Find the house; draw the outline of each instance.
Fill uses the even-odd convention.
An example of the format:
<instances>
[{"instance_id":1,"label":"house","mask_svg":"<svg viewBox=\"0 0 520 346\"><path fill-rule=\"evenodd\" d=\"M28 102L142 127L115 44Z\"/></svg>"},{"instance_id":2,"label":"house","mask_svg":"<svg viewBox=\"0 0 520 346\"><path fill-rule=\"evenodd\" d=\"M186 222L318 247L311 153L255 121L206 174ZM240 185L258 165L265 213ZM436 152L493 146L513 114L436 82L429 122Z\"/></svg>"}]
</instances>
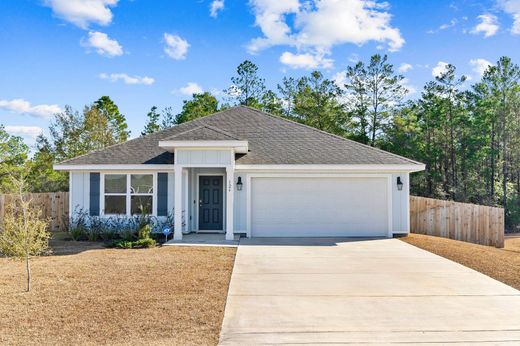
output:
<instances>
[{"instance_id":1,"label":"house","mask_svg":"<svg viewBox=\"0 0 520 346\"><path fill-rule=\"evenodd\" d=\"M143 208L151 215L163 217L173 213L175 226L174 239L181 239L185 232L222 232L227 239L233 239L234 234L244 234L249 237L278 237L379 236L386 237L409 232L409 173L424 170L424 164L247 107L240 106L226 110L149 135L71 159L55 165L55 169L70 171L70 210L82 208L94 216L123 215L131 216Z\"/></svg>"}]
</instances>

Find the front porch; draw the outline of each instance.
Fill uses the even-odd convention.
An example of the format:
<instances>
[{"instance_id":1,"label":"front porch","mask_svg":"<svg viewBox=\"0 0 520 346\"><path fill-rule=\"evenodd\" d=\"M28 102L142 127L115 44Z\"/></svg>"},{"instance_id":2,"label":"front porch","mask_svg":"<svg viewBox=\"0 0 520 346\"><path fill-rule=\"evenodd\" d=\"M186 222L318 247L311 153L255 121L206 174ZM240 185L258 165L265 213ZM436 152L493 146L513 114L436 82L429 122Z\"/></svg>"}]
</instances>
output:
<instances>
[{"instance_id":1,"label":"front porch","mask_svg":"<svg viewBox=\"0 0 520 346\"><path fill-rule=\"evenodd\" d=\"M174 174L173 205L182 205L182 208L174 208L174 225L182 225L182 227L174 227L174 234L172 242L186 243L183 238L187 237L188 242L203 243L209 240L219 240L234 241L234 192L235 188L234 175L234 167L229 165L225 166L200 167L175 165Z\"/></svg>"}]
</instances>

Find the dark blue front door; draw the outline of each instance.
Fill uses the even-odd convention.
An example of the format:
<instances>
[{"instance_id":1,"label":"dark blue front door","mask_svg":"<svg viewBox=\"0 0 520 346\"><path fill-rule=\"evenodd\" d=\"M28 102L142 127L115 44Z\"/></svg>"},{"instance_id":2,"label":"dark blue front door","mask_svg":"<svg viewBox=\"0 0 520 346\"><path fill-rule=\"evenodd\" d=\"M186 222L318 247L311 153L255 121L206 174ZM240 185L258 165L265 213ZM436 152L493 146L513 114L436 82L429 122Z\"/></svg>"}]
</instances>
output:
<instances>
[{"instance_id":1,"label":"dark blue front door","mask_svg":"<svg viewBox=\"0 0 520 346\"><path fill-rule=\"evenodd\" d=\"M199 230L223 230L223 176L199 176Z\"/></svg>"}]
</instances>

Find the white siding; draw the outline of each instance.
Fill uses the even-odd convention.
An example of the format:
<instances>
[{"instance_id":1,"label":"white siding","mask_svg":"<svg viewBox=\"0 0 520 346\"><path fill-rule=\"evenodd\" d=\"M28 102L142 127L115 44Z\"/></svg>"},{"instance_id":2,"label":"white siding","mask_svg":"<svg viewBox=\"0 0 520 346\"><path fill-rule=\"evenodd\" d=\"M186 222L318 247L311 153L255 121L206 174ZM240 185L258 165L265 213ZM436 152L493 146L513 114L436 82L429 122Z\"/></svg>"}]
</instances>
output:
<instances>
[{"instance_id":1,"label":"white siding","mask_svg":"<svg viewBox=\"0 0 520 346\"><path fill-rule=\"evenodd\" d=\"M177 164L194 165L230 165L232 162L232 150L189 150L177 149L175 159Z\"/></svg>"},{"instance_id":2,"label":"white siding","mask_svg":"<svg viewBox=\"0 0 520 346\"><path fill-rule=\"evenodd\" d=\"M401 172L392 174L392 197L393 219L393 233L409 233L409 210L408 212L409 204L409 174L406 172ZM401 181L403 182L403 188L400 192L397 187L397 177L401 177Z\"/></svg>"},{"instance_id":3,"label":"white siding","mask_svg":"<svg viewBox=\"0 0 520 346\"><path fill-rule=\"evenodd\" d=\"M70 172L70 204L71 212L74 212L76 210L82 209L86 212L89 212L89 206L90 198L89 200L90 186L90 177L88 172Z\"/></svg>"}]
</instances>

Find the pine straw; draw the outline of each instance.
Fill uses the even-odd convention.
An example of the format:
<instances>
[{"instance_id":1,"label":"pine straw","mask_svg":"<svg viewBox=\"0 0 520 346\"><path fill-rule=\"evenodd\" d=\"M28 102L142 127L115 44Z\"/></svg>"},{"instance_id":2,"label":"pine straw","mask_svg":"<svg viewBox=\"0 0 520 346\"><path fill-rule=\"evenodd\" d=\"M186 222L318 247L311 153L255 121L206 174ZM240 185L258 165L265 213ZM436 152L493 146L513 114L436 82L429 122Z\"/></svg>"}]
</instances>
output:
<instances>
[{"instance_id":1,"label":"pine straw","mask_svg":"<svg viewBox=\"0 0 520 346\"><path fill-rule=\"evenodd\" d=\"M444 238L415 234L410 234L409 236L399 239L405 242L444 257L478 271L515 288L520 290L520 237L506 237L505 242L505 247L502 249L463 242Z\"/></svg>"},{"instance_id":2,"label":"pine straw","mask_svg":"<svg viewBox=\"0 0 520 346\"><path fill-rule=\"evenodd\" d=\"M134 344L161 345L165 344L202 345L217 343L221 326L229 282L236 249L209 247L168 247L135 250L103 249L86 242L68 242L68 247L61 241L54 255L32 259L33 289L30 293L24 293L25 275L23 263L0 257L0 345L37 344L41 345Z\"/></svg>"}]
</instances>

